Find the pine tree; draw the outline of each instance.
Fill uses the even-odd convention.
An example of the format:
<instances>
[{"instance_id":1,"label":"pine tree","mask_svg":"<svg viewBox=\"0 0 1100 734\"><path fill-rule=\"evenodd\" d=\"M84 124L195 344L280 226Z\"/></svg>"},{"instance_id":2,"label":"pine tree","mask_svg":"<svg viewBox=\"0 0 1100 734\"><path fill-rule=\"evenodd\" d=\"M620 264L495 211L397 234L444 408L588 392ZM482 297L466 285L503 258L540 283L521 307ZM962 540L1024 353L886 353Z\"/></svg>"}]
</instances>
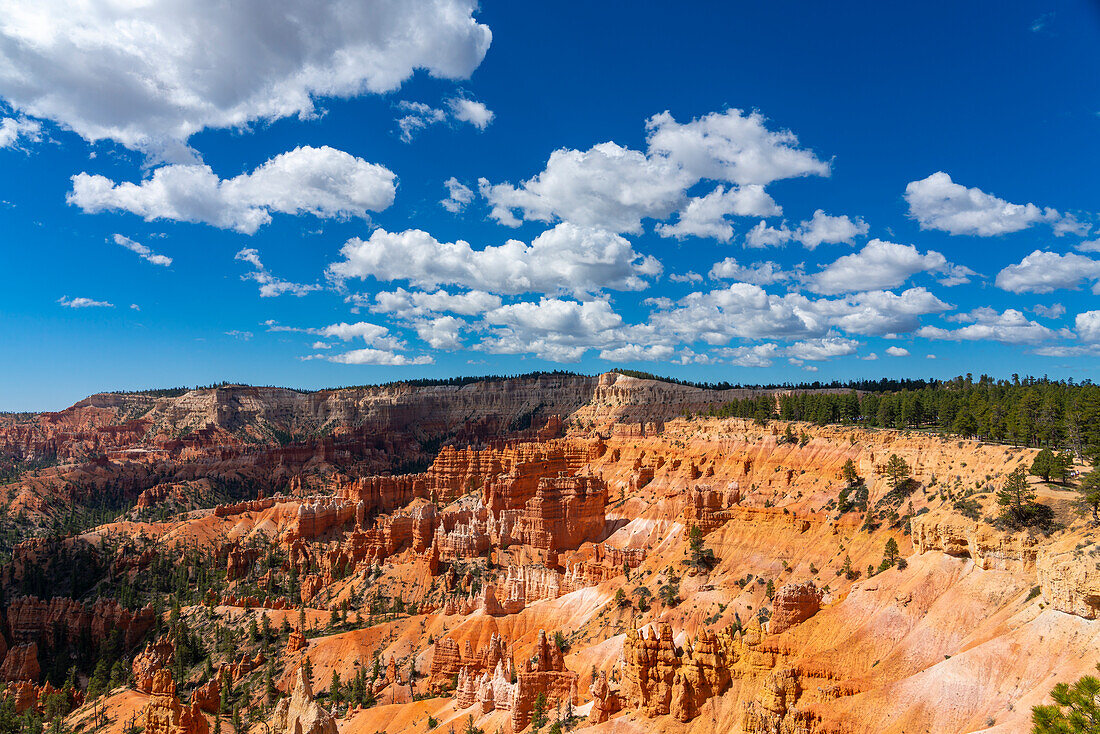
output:
<instances>
[{"instance_id":1,"label":"pine tree","mask_svg":"<svg viewBox=\"0 0 1100 734\"><path fill-rule=\"evenodd\" d=\"M1075 732L1094 734L1100 731L1100 679L1090 675L1081 678L1071 686L1065 683L1059 683L1051 690L1051 697L1054 701L1053 705L1034 706L1032 710L1033 734L1071 734Z\"/></svg>"},{"instance_id":2,"label":"pine tree","mask_svg":"<svg viewBox=\"0 0 1100 734\"><path fill-rule=\"evenodd\" d=\"M536 697L532 712L531 724L534 731L538 731L543 726L547 723L547 715L546 710L547 702L545 693L541 692Z\"/></svg>"},{"instance_id":3,"label":"pine tree","mask_svg":"<svg viewBox=\"0 0 1100 734\"><path fill-rule=\"evenodd\" d=\"M900 557L898 545L894 538L890 537L886 542L884 550L884 555L877 571L881 572L892 567L898 563Z\"/></svg>"},{"instance_id":4,"label":"pine tree","mask_svg":"<svg viewBox=\"0 0 1100 734\"><path fill-rule=\"evenodd\" d=\"M896 454L891 454L886 464L885 471L890 481L891 489L895 490L910 478L910 469L907 463L901 457Z\"/></svg>"},{"instance_id":5,"label":"pine tree","mask_svg":"<svg viewBox=\"0 0 1100 734\"><path fill-rule=\"evenodd\" d=\"M274 663L273 659L269 659L265 671L265 678L264 682L265 688L265 695L266 699L269 704L275 701L278 696L278 690L274 683Z\"/></svg>"},{"instance_id":6,"label":"pine tree","mask_svg":"<svg viewBox=\"0 0 1100 734\"><path fill-rule=\"evenodd\" d=\"M852 459L848 459L843 466L842 469L843 478L849 487L858 486L856 485L862 484L863 479L859 476L856 465Z\"/></svg>"},{"instance_id":7,"label":"pine tree","mask_svg":"<svg viewBox=\"0 0 1100 734\"><path fill-rule=\"evenodd\" d=\"M1100 466L1091 471L1082 478L1078 491L1084 504L1091 510L1093 524L1100 522L1100 487Z\"/></svg>"},{"instance_id":8,"label":"pine tree","mask_svg":"<svg viewBox=\"0 0 1100 734\"><path fill-rule=\"evenodd\" d=\"M1023 465L1020 465L1009 474L1002 489L997 492L997 503L1003 507L1002 518L1014 526L1027 525L1034 516L1036 505L1036 494L1030 487L1027 480L1027 475Z\"/></svg>"},{"instance_id":9,"label":"pine tree","mask_svg":"<svg viewBox=\"0 0 1100 734\"><path fill-rule=\"evenodd\" d=\"M342 696L341 689L341 681L337 670L333 669L329 690L329 697L334 703L339 704Z\"/></svg>"},{"instance_id":10,"label":"pine tree","mask_svg":"<svg viewBox=\"0 0 1100 734\"><path fill-rule=\"evenodd\" d=\"M96 696L106 691L109 683L110 673L110 665L106 658L100 658L96 665L88 685L88 691L90 696Z\"/></svg>"},{"instance_id":11,"label":"pine tree","mask_svg":"<svg viewBox=\"0 0 1100 734\"><path fill-rule=\"evenodd\" d=\"M1044 448L1037 454L1030 467L1030 473L1035 476L1041 477L1045 482L1049 482L1052 474L1055 472L1057 460L1054 453L1048 448Z\"/></svg>"}]
</instances>

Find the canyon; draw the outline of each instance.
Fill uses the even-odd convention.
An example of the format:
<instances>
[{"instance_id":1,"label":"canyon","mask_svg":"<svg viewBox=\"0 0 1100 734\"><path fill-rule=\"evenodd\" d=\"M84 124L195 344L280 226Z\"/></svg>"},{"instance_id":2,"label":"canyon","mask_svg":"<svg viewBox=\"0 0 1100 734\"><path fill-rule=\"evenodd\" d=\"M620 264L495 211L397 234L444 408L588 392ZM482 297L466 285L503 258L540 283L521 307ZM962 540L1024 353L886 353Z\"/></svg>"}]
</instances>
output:
<instances>
[{"instance_id":1,"label":"canyon","mask_svg":"<svg viewBox=\"0 0 1100 734\"><path fill-rule=\"evenodd\" d=\"M111 734L139 721L153 734L205 734L235 718L255 733L354 734L443 731L524 732L562 722L573 732L1021 732L1053 685L1089 673L1100 658L1100 546L1070 487L1029 480L1054 522L1043 528L1011 529L997 523L996 493L1015 466L1029 465L1039 450L914 431L707 416L730 399L778 395L780 390L716 390L610 373L598 376L546 375L445 385L400 385L315 392L230 386L163 395L95 395L62 412L0 419L0 453L24 469L1 489L6 522L19 531L2 573L4 614L0 616L0 674L21 711L57 698L70 666L87 666L86 693L69 690L67 722L74 725L107 710ZM92 498L109 513L64 533L54 529ZM108 653L125 662L121 674L93 687L95 660ZM885 468L894 455L906 461L912 478L898 485ZM891 540L899 558L885 558Z\"/></svg>"}]
</instances>

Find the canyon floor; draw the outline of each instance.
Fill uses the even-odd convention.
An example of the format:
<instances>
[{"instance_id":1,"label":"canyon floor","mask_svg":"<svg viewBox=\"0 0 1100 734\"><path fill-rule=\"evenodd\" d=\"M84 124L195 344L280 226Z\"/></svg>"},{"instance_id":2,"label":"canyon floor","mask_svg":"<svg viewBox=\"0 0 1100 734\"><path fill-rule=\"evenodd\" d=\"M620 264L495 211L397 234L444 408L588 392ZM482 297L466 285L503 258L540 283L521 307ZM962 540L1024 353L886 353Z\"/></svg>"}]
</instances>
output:
<instances>
[{"instance_id":1,"label":"canyon floor","mask_svg":"<svg viewBox=\"0 0 1100 734\"><path fill-rule=\"evenodd\" d=\"M1029 480L1051 519L1044 527L1013 531L996 523L996 491L1018 464L1030 465L1038 450L907 431L707 417L708 407L764 392L708 390L611 374L595 377L545 376L441 386L358 388L311 393L231 386L163 395L97 395L59 413L0 417L0 449L19 459L0 490L4 511L0 534L12 554L4 569L0 676L18 713L65 706L65 724L80 732L190 734L247 729L258 734L343 734L528 731L556 726L577 732L1019 732L1030 728L1031 706L1046 702L1053 685L1092 672L1100 656L1100 544L1072 486ZM892 455L905 461L911 476L900 481L886 470Z\"/></svg>"}]
</instances>

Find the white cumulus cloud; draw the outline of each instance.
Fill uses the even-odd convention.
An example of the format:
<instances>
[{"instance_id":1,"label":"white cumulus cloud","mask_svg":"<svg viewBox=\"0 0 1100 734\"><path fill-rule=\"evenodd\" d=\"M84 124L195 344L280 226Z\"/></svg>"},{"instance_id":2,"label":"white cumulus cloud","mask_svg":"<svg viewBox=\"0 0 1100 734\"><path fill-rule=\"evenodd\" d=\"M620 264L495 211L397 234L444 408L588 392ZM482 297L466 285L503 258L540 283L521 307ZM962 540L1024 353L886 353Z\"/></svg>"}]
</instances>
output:
<instances>
[{"instance_id":1,"label":"white cumulus cloud","mask_svg":"<svg viewBox=\"0 0 1100 734\"><path fill-rule=\"evenodd\" d=\"M266 0L135 3L4 0L0 5L0 95L25 114L56 122L89 140L110 139L128 147L158 153L180 152L191 135L205 128L240 128L254 121L313 115L317 99L394 91L419 68L446 79L466 79L483 59L493 37L488 27L476 21L477 0L405 0L401 2L294 2L290 0Z\"/></svg>"},{"instance_id":2,"label":"white cumulus cloud","mask_svg":"<svg viewBox=\"0 0 1100 734\"><path fill-rule=\"evenodd\" d=\"M388 350L367 347L333 355L313 355L313 358L324 359L331 362L344 364L357 365L410 366L431 364L435 361L430 355L421 355L414 357Z\"/></svg>"},{"instance_id":3,"label":"white cumulus cloud","mask_svg":"<svg viewBox=\"0 0 1100 734\"><path fill-rule=\"evenodd\" d=\"M1051 208L1042 208L1032 203L1014 204L974 187L968 188L953 181L950 175L941 171L920 180L910 182L906 188L905 198L909 206L909 215L918 221L922 229L936 229L956 235L992 236L1024 230L1040 222L1051 223L1057 235L1072 232L1084 233L1089 229L1071 217Z\"/></svg>"},{"instance_id":4,"label":"white cumulus cloud","mask_svg":"<svg viewBox=\"0 0 1100 734\"><path fill-rule=\"evenodd\" d=\"M489 333L474 347L479 350L497 354L520 354L531 353L540 358L558 362L576 362L590 349L612 350L639 341L630 337L641 335L624 326L622 317L612 309L607 301L599 299L580 302L553 298L541 298L539 302L523 302L504 305L486 314L483 322Z\"/></svg>"},{"instance_id":5,"label":"white cumulus cloud","mask_svg":"<svg viewBox=\"0 0 1100 734\"><path fill-rule=\"evenodd\" d=\"M836 357L850 355L856 352L859 345L858 341L835 336L830 336L822 338L797 342L791 345L785 350L787 355L799 360L816 361L821 361Z\"/></svg>"},{"instance_id":6,"label":"white cumulus cloud","mask_svg":"<svg viewBox=\"0 0 1100 734\"><path fill-rule=\"evenodd\" d=\"M724 217L731 214L767 216L780 210L762 188L775 180L810 175L829 176L830 166L800 146L793 132L769 130L761 114L732 109L722 113L713 113L681 125L666 111L647 120L647 151L630 150L613 142L599 143L588 150L560 149L552 153L543 172L517 186L508 183L492 184L483 178L479 183L481 192L492 207L492 217L506 226L518 226L521 220L552 222L558 220L620 232L641 233L643 218L662 220L679 211L681 220L660 230L666 236L716 236L728 240L730 232ZM732 188L721 187L703 198L688 201L687 190L702 180L730 183Z\"/></svg>"},{"instance_id":7,"label":"white cumulus cloud","mask_svg":"<svg viewBox=\"0 0 1100 734\"><path fill-rule=\"evenodd\" d=\"M692 197L679 215L678 221L672 224L664 223L656 225L656 232L662 236L682 239L688 236L714 239L724 243L730 240L735 231L727 216L774 216L783 212L761 185L755 185L727 188L719 186L712 192L702 197Z\"/></svg>"},{"instance_id":8,"label":"white cumulus cloud","mask_svg":"<svg viewBox=\"0 0 1100 734\"><path fill-rule=\"evenodd\" d=\"M375 230L367 240L352 238L340 249L344 260L328 266L329 276L339 281L372 277L380 281L406 280L422 288L451 285L505 294L570 292L580 294L607 289L632 291L647 288L647 278L659 275L663 269L654 257L640 255L627 240L613 233L562 223L538 236L528 245L515 239L498 246L475 250L466 241L440 242L422 229L391 233L381 229Z\"/></svg>"},{"instance_id":9,"label":"white cumulus cloud","mask_svg":"<svg viewBox=\"0 0 1100 734\"><path fill-rule=\"evenodd\" d=\"M947 329L930 326L923 327L917 332L919 336L931 339L961 341L994 341L1013 344L1033 344L1059 336L1066 336L1029 319L1017 309L1007 309L1003 313L990 308L984 307L962 315L955 320L972 321L969 325L955 329Z\"/></svg>"},{"instance_id":10,"label":"white cumulus cloud","mask_svg":"<svg viewBox=\"0 0 1100 734\"><path fill-rule=\"evenodd\" d=\"M768 285L791 280L797 276L797 272L785 271L777 264L769 261L755 263L748 266L742 266L732 257L727 257L713 266L709 272L709 278L714 279L730 279L758 285Z\"/></svg>"},{"instance_id":11,"label":"white cumulus cloud","mask_svg":"<svg viewBox=\"0 0 1100 734\"><path fill-rule=\"evenodd\" d=\"M456 214L460 212L473 201L474 193L471 188L462 183L456 177L452 177L443 183L448 191L448 196L440 201L440 205L449 212Z\"/></svg>"},{"instance_id":12,"label":"white cumulus cloud","mask_svg":"<svg viewBox=\"0 0 1100 734\"><path fill-rule=\"evenodd\" d=\"M794 236L800 242L808 249L813 250L819 245L825 243L844 243L853 244L855 237L867 234L869 226L860 218L853 220L846 215L834 216L827 215L822 209L817 209L813 214L810 220L803 221Z\"/></svg>"},{"instance_id":13,"label":"white cumulus cloud","mask_svg":"<svg viewBox=\"0 0 1100 734\"><path fill-rule=\"evenodd\" d=\"M454 118L459 121L468 123L483 131L494 119L495 114L482 102L462 97L448 99L447 104Z\"/></svg>"},{"instance_id":14,"label":"white cumulus cloud","mask_svg":"<svg viewBox=\"0 0 1100 734\"><path fill-rule=\"evenodd\" d=\"M1078 289L1082 281L1094 281L1093 292L1100 295L1100 283L1096 282L1100 277L1100 262L1084 256L1072 253L1062 255L1052 252L1036 250L1024 257L1020 263L1008 266L998 273L995 283L1001 289L1015 293L1047 293L1060 289Z\"/></svg>"},{"instance_id":15,"label":"white cumulus cloud","mask_svg":"<svg viewBox=\"0 0 1100 734\"><path fill-rule=\"evenodd\" d=\"M1093 310L1080 313L1075 316L1075 325L1077 337L1081 340L1085 342L1095 343L1100 342L1100 311Z\"/></svg>"},{"instance_id":16,"label":"white cumulus cloud","mask_svg":"<svg viewBox=\"0 0 1100 734\"><path fill-rule=\"evenodd\" d=\"M898 287L913 275L922 272L936 272L944 270L948 264L945 257L939 252L932 251L922 254L914 246L873 239L860 252L842 256L809 279L809 288L815 292L825 294L837 294L845 292Z\"/></svg>"},{"instance_id":17,"label":"white cumulus cloud","mask_svg":"<svg viewBox=\"0 0 1100 734\"><path fill-rule=\"evenodd\" d=\"M327 146L316 148L304 146L276 156L249 173L221 180L209 166L201 164L173 164L154 169L152 176L139 184L125 182L117 184L102 175L78 174L72 178L73 188L66 200L88 213L108 211L126 211L142 217L147 221L159 219L202 223L251 235L271 220L271 212L294 214L308 213L324 218L368 217L368 211L383 211L393 203L395 196L395 175L389 170Z\"/></svg>"}]
</instances>

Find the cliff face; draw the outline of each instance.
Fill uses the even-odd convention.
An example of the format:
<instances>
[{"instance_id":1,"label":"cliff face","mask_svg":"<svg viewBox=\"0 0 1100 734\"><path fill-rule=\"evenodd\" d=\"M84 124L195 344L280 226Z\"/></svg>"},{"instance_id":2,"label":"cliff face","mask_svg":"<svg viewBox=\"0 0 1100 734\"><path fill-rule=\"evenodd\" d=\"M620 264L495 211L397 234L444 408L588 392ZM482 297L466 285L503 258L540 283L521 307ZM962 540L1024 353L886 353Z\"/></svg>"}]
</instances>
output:
<instances>
[{"instance_id":1,"label":"cliff face","mask_svg":"<svg viewBox=\"0 0 1100 734\"><path fill-rule=\"evenodd\" d=\"M151 611L7 593L4 671L21 705L32 706L57 638L98 642L122 631L137 690L114 695L115 719L126 723L136 700L147 707L150 734L201 734L203 712L217 710L226 680L235 701L259 706L269 665L284 694L267 724L285 734L423 733L430 715L436 730L524 731L539 708L550 717L576 708L597 731L797 733L1019 731L1056 680L1074 680L1100 658L1100 552L1067 489L1032 483L1060 524L1013 533L986 519L996 514L995 491L1015 465L1030 463L1034 450L938 438L926 433L794 424L798 442L786 439L786 424L682 417L733 395L609 375L598 378L551 377L442 388L365 388L306 394L271 389L223 388L163 399L97 395L60 417L8 420L0 431L24 447L49 424L102 437L81 447L107 446L106 426L121 426L105 455L24 477L16 487L27 502L84 491L122 492L139 507L78 537L29 539L17 547L4 581L8 590L25 588L46 562L76 547L94 557L108 594L154 570L184 564L203 601L179 612L198 630L215 622L231 646L203 640L215 673L196 665L173 684L174 642L150 639ZM319 689L335 680L369 691L376 704L360 710ZM894 489L883 467L894 453L910 464L914 482ZM261 644L250 628L266 616L275 635ZM847 487L842 468L852 460L862 481ZM224 503L191 502L191 489ZM307 660L312 679L297 674Z\"/></svg>"},{"instance_id":2,"label":"cliff face","mask_svg":"<svg viewBox=\"0 0 1100 734\"><path fill-rule=\"evenodd\" d=\"M361 475L388 471L403 464L432 462L435 452L424 447L446 441L461 446L510 437L535 441L559 435L567 422L597 424L609 430L617 421L661 420L728 399L728 394L608 374L597 377L559 375L486 381L460 386L390 386L340 389L306 393L286 389L231 386L191 391L175 397L99 394L57 413L0 418L0 461L62 463L7 489L13 515L21 511L47 515L61 511L63 504L90 500L109 487L123 505L144 495L141 506L154 505L158 496L180 491L170 484L209 478L219 482L274 481L277 490L302 471L337 466ZM428 476L431 489L452 495L467 491L459 478L447 486ZM392 508L400 507L401 488L378 485L362 489L387 494Z\"/></svg>"},{"instance_id":3,"label":"cliff face","mask_svg":"<svg viewBox=\"0 0 1100 734\"><path fill-rule=\"evenodd\" d=\"M1100 545L1082 543L1071 549L1050 548L1043 551L1038 558L1038 581L1044 601L1056 610L1091 620L1100 619L1100 568L1097 563L1100 556Z\"/></svg>"}]
</instances>

